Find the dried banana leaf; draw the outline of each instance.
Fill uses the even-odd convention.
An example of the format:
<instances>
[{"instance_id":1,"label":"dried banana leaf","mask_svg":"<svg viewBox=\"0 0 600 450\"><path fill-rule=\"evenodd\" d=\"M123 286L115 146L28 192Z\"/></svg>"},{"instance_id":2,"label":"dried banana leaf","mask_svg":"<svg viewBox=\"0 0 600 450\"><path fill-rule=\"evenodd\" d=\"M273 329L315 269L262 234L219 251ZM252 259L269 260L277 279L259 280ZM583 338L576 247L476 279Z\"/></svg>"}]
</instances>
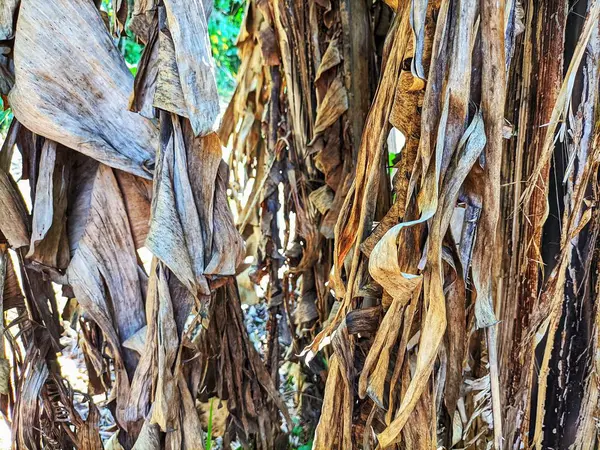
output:
<instances>
[{"instance_id":1,"label":"dried banana leaf","mask_svg":"<svg viewBox=\"0 0 600 450\"><path fill-rule=\"evenodd\" d=\"M90 319L97 323L111 346L115 365L117 397L117 419L126 430L127 426L124 416L130 384L129 379L137 366L138 356L135 352L122 346L123 342L138 332L146 324L141 287L138 272L138 260L126 210L113 169L101 164L95 164L91 167L84 165L79 169L90 170L93 175L86 180L87 186L80 185L79 198L74 199L79 208L74 215L76 221L72 226L81 230L76 243L71 242L71 247L75 249L67 271L68 280L79 302ZM87 200L82 198L81 193L88 196Z\"/></svg>"},{"instance_id":2,"label":"dried banana leaf","mask_svg":"<svg viewBox=\"0 0 600 450\"><path fill-rule=\"evenodd\" d=\"M4 169L0 168L0 206L2 210L0 217L0 230L12 247L17 248L28 245L30 233L29 228L29 219L25 204L17 185L14 180Z\"/></svg>"},{"instance_id":3,"label":"dried banana leaf","mask_svg":"<svg viewBox=\"0 0 600 450\"><path fill-rule=\"evenodd\" d=\"M54 142L47 140L42 149L40 157L40 164L35 191L35 199L33 208L32 227L32 237L27 258L49 268L65 269L69 263L70 257L67 238L66 222L67 199L70 177L70 166L67 155L68 150L59 146Z\"/></svg>"},{"instance_id":4,"label":"dried banana leaf","mask_svg":"<svg viewBox=\"0 0 600 450\"><path fill-rule=\"evenodd\" d=\"M21 0L14 47L15 85L8 96L16 118L30 130L65 146L83 153L105 164L145 178L151 178L158 135L155 124L139 115L128 111L128 103L133 85L133 79L122 57L114 45L93 3L86 0L37 2L33 0Z\"/></svg>"},{"instance_id":5,"label":"dried banana leaf","mask_svg":"<svg viewBox=\"0 0 600 450\"><path fill-rule=\"evenodd\" d=\"M207 22L211 11L210 3L199 0L166 0L165 4L169 29L172 36L177 70L185 103L184 107L188 114L182 114L189 118L195 135L203 136L212 131L219 109L219 102L211 57L211 48L208 36L208 26Z\"/></svg>"},{"instance_id":6,"label":"dried banana leaf","mask_svg":"<svg viewBox=\"0 0 600 450\"><path fill-rule=\"evenodd\" d=\"M0 6L0 40L4 40L11 39L14 35L14 24L16 20L16 14L18 10L19 2L21 0L8 0L3 2Z\"/></svg>"}]
</instances>

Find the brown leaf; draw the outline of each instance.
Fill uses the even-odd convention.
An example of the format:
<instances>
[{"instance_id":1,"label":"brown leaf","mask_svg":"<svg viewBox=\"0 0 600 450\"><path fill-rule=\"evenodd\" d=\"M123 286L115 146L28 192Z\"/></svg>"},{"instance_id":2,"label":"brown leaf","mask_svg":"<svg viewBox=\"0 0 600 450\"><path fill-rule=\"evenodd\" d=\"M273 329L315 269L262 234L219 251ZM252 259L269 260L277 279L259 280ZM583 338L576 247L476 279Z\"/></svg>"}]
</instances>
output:
<instances>
[{"instance_id":1,"label":"brown leaf","mask_svg":"<svg viewBox=\"0 0 600 450\"><path fill-rule=\"evenodd\" d=\"M143 425L139 436L132 450L159 450L161 447L160 434L160 430L157 424L152 424L149 420L146 420Z\"/></svg>"},{"instance_id":2,"label":"brown leaf","mask_svg":"<svg viewBox=\"0 0 600 450\"><path fill-rule=\"evenodd\" d=\"M24 298L15 270L12 259L9 257L8 253L5 253L6 268L5 269L5 278L3 281L3 309L6 311L12 308L24 306L23 302Z\"/></svg>"},{"instance_id":3,"label":"brown leaf","mask_svg":"<svg viewBox=\"0 0 600 450\"><path fill-rule=\"evenodd\" d=\"M348 108L348 98L346 89L339 77L337 77L329 87L325 96L322 102L317 109L317 114L313 131L313 136L316 136L324 131L334 123Z\"/></svg>"},{"instance_id":4,"label":"brown leaf","mask_svg":"<svg viewBox=\"0 0 600 450\"><path fill-rule=\"evenodd\" d=\"M115 360L117 399L117 419L126 430L124 415L129 387L128 372L131 376L137 364L138 356L134 351L122 348L122 343L144 327L146 321L144 311L141 287L137 270L138 265L136 252L124 204L112 168L99 164L89 187L89 199L87 203L83 202L83 207L87 206L87 213L78 213L75 217L84 221L85 225L67 272L68 279L84 311L98 324L111 346Z\"/></svg>"},{"instance_id":5,"label":"brown leaf","mask_svg":"<svg viewBox=\"0 0 600 450\"><path fill-rule=\"evenodd\" d=\"M263 29L262 29L258 35L258 41L260 45L261 50L263 59L267 65L274 66L279 65L280 61L277 44L277 39L274 31L271 27L267 26Z\"/></svg>"},{"instance_id":6,"label":"brown leaf","mask_svg":"<svg viewBox=\"0 0 600 450\"><path fill-rule=\"evenodd\" d=\"M146 244L148 248L168 266L182 283L194 294L201 292L206 294L210 292L205 278L205 274L222 275L232 275L243 256L243 244L236 230L226 202L225 187L226 178L221 167L221 150L218 138L214 133L204 137L193 137L189 124L180 125L180 118L174 118L172 135L166 147L160 154L157 168L154 197L152 205L152 219Z\"/></svg>"},{"instance_id":7,"label":"brown leaf","mask_svg":"<svg viewBox=\"0 0 600 450\"><path fill-rule=\"evenodd\" d=\"M315 75L315 83L319 80L324 73L340 64L342 61L342 56L340 53L338 46L339 46L339 42L337 38L333 38L330 42L323 56L320 64Z\"/></svg>"},{"instance_id":8,"label":"brown leaf","mask_svg":"<svg viewBox=\"0 0 600 450\"><path fill-rule=\"evenodd\" d=\"M179 115L185 117L189 115L184 99L182 86L177 65L174 44L171 35L166 31L161 30L158 34L158 52L157 61L155 64L158 70L153 96L153 106Z\"/></svg>"},{"instance_id":9,"label":"brown leaf","mask_svg":"<svg viewBox=\"0 0 600 450\"><path fill-rule=\"evenodd\" d=\"M33 211L31 243L26 257L48 267L63 269L67 268L70 258L67 239L66 224L67 197L70 179L70 166L67 159L66 149L60 147L54 142L46 140L41 152L39 169L35 191L35 198Z\"/></svg>"},{"instance_id":10,"label":"brown leaf","mask_svg":"<svg viewBox=\"0 0 600 450\"><path fill-rule=\"evenodd\" d=\"M6 238L12 247L17 248L28 245L30 232L29 231L29 220L28 215L24 201L16 184L11 176L0 167L0 208L3 212L0 215L0 231Z\"/></svg>"},{"instance_id":11,"label":"brown leaf","mask_svg":"<svg viewBox=\"0 0 600 450\"><path fill-rule=\"evenodd\" d=\"M136 249L144 247L146 238L148 234L152 195L152 182L123 171L116 170L114 171L123 199Z\"/></svg>"},{"instance_id":12,"label":"brown leaf","mask_svg":"<svg viewBox=\"0 0 600 450\"><path fill-rule=\"evenodd\" d=\"M334 199L334 193L329 186L324 185L319 188L313 191L309 194L309 198L313 205L318 209L321 214L325 214L331 207Z\"/></svg>"}]
</instances>

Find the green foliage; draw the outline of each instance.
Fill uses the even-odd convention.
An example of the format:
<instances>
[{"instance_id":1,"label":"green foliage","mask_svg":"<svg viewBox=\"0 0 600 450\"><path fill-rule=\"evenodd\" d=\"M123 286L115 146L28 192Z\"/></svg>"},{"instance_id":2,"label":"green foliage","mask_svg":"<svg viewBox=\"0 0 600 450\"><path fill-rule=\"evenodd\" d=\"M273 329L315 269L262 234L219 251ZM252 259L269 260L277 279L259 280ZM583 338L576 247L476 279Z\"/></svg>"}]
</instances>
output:
<instances>
[{"instance_id":1,"label":"green foliage","mask_svg":"<svg viewBox=\"0 0 600 450\"><path fill-rule=\"evenodd\" d=\"M212 433L213 411L213 404L214 398L210 398L210 405L208 422L207 429L207 435L205 447L205 450L211 450L212 448Z\"/></svg>"},{"instance_id":2,"label":"green foliage","mask_svg":"<svg viewBox=\"0 0 600 450\"><path fill-rule=\"evenodd\" d=\"M129 30L127 36L122 36L119 43L119 48L131 72L134 76L136 75L138 66L143 50L143 45L135 41L133 35L129 36Z\"/></svg>"},{"instance_id":3,"label":"green foliage","mask_svg":"<svg viewBox=\"0 0 600 450\"><path fill-rule=\"evenodd\" d=\"M215 0L214 4L214 8L210 18L208 26L213 56L215 60L216 68L217 87L221 96L227 98L231 96L235 87L235 77L240 64L237 49L235 45L243 17L245 4L244 0Z\"/></svg>"},{"instance_id":4,"label":"green foliage","mask_svg":"<svg viewBox=\"0 0 600 450\"><path fill-rule=\"evenodd\" d=\"M290 448L293 450L311 450L312 448L314 433L315 430L311 427L307 427L300 424L300 420L297 416L293 420L295 425L292 429L290 434L292 438Z\"/></svg>"},{"instance_id":5,"label":"green foliage","mask_svg":"<svg viewBox=\"0 0 600 450\"><path fill-rule=\"evenodd\" d=\"M13 118L13 114L11 108L5 108L4 101L0 99L0 104L2 105L0 109L0 138L4 138L6 135Z\"/></svg>"},{"instance_id":6,"label":"green foliage","mask_svg":"<svg viewBox=\"0 0 600 450\"><path fill-rule=\"evenodd\" d=\"M138 42L132 32L126 27L125 33L118 38L117 38L115 43L123 55L129 69L134 76L136 75L139 62L144 48L142 44ZM111 0L102 0L101 9L103 11L108 15L109 23L114 24L114 12Z\"/></svg>"}]
</instances>

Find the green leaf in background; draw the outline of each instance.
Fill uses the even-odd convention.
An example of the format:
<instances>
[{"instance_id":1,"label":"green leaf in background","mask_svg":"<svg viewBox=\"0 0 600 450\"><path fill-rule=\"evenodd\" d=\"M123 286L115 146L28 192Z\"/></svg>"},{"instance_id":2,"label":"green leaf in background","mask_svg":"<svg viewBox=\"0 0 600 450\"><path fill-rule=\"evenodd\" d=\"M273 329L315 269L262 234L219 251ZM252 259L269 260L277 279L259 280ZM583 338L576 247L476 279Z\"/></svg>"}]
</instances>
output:
<instances>
[{"instance_id":1,"label":"green leaf in background","mask_svg":"<svg viewBox=\"0 0 600 450\"><path fill-rule=\"evenodd\" d=\"M125 32L120 36L114 39L115 44L123 55L129 69L134 76L137 74L138 65L143 51L144 46L138 42L132 32L129 30L127 25ZM103 11L107 14L112 28L114 12L111 0L102 0L101 9Z\"/></svg>"},{"instance_id":2,"label":"green leaf in background","mask_svg":"<svg viewBox=\"0 0 600 450\"><path fill-rule=\"evenodd\" d=\"M119 47L129 68L131 72L134 76L136 75L139 61L140 61L144 46L134 40L134 36L123 36L120 40Z\"/></svg>"},{"instance_id":3,"label":"green leaf in background","mask_svg":"<svg viewBox=\"0 0 600 450\"><path fill-rule=\"evenodd\" d=\"M311 439L310 441L303 445L297 448L299 449L296 450L311 450L312 448L313 442Z\"/></svg>"},{"instance_id":4,"label":"green leaf in background","mask_svg":"<svg viewBox=\"0 0 600 450\"><path fill-rule=\"evenodd\" d=\"M13 118L13 114L11 108L5 108L4 101L0 99L0 104L2 105L0 109L0 135L2 138L6 136L9 127L11 123Z\"/></svg>"},{"instance_id":5,"label":"green leaf in background","mask_svg":"<svg viewBox=\"0 0 600 450\"><path fill-rule=\"evenodd\" d=\"M210 398L210 405L208 422L207 429L207 436L206 441L205 450L211 450L212 448L212 433L213 411L213 404L214 398Z\"/></svg>"},{"instance_id":6,"label":"green leaf in background","mask_svg":"<svg viewBox=\"0 0 600 450\"><path fill-rule=\"evenodd\" d=\"M215 0L213 11L209 20L208 26L213 56L215 60L217 85L220 96L227 99L231 96L235 87L235 77L240 64L236 43L244 13L244 8L245 2L242 0Z\"/></svg>"}]
</instances>

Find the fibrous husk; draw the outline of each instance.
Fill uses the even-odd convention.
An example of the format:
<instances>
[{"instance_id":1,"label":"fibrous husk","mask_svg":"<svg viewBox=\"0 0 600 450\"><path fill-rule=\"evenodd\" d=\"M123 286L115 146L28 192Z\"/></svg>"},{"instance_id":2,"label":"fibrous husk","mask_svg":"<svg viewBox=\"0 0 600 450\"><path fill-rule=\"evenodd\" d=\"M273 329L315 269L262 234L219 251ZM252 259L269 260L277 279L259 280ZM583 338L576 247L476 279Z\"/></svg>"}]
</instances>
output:
<instances>
[{"instance_id":1,"label":"fibrous husk","mask_svg":"<svg viewBox=\"0 0 600 450\"><path fill-rule=\"evenodd\" d=\"M9 382L10 376L10 364L9 360L3 357L0 357L0 394L4 395L8 395L10 391L10 386Z\"/></svg>"},{"instance_id":2,"label":"fibrous husk","mask_svg":"<svg viewBox=\"0 0 600 450\"><path fill-rule=\"evenodd\" d=\"M346 325L343 322L332 339L335 353L331 360L319 423L315 431L315 438L312 449L319 450L336 449L340 450L353 447L352 442L352 420L353 387L355 375L354 360L354 353Z\"/></svg>"},{"instance_id":3,"label":"fibrous husk","mask_svg":"<svg viewBox=\"0 0 600 450\"><path fill-rule=\"evenodd\" d=\"M25 366L28 370L28 376L25 377L18 390L18 401L16 405L16 419L13 423L13 438L18 445L24 448L31 449L39 449L39 427L37 421L38 416L37 412L39 396L48 376L48 369L44 361L45 351L49 347L46 345L41 349L37 349L32 346L28 350Z\"/></svg>"},{"instance_id":4,"label":"fibrous husk","mask_svg":"<svg viewBox=\"0 0 600 450\"><path fill-rule=\"evenodd\" d=\"M143 425L141 431L137 440L135 444L132 448L132 450L160 450L160 430L158 425L150 423L150 421L146 420Z\"/></svg>"}]
</instances>

